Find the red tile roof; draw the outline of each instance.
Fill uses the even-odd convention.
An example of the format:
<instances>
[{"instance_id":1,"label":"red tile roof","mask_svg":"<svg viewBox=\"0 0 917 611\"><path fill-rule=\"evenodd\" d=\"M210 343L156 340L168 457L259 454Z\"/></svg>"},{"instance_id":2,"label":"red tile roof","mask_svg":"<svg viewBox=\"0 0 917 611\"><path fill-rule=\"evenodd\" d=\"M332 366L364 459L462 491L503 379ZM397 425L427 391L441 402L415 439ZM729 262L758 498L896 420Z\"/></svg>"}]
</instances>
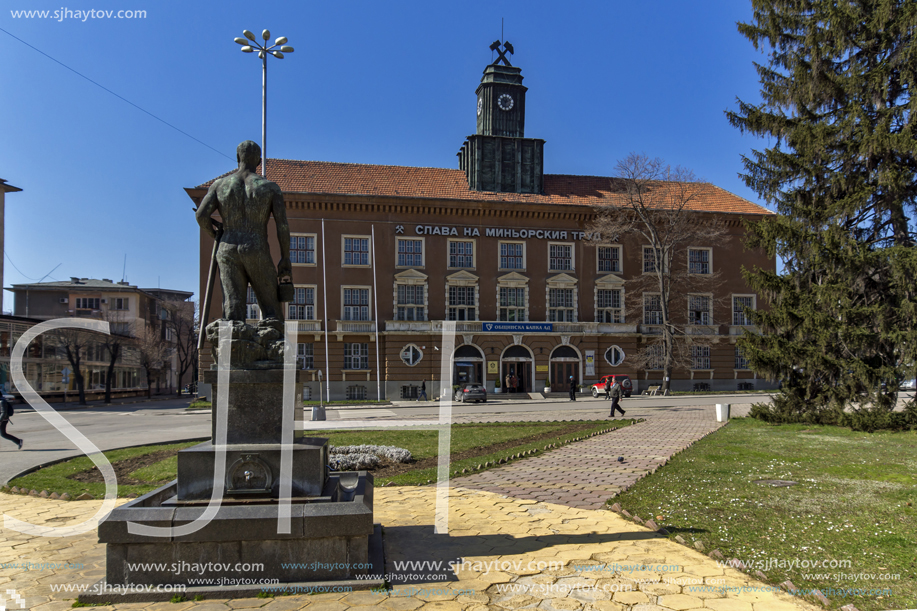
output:
<instances>
[{"instance_id":1,"label":"red tile roof","mask_svg":"<svg viewBox=\"0 0 917 611\"><path fill-rule=\"evenodd\" d=\"M468 201L513 202L564 205L594 206L624 200L618 179L605 177L545 174L544 179L544 194L528 194L480 192L469 189L464 171L456 169L414 167L273 159L268 159L268 178L277 183L285 193L327 194L438 199ZM694 210L742 214L770 215L771 211L709 183L698 183L700 191L690 208ZM214 179L197 187L208 188Z\"/></svg>"}]
</instances>

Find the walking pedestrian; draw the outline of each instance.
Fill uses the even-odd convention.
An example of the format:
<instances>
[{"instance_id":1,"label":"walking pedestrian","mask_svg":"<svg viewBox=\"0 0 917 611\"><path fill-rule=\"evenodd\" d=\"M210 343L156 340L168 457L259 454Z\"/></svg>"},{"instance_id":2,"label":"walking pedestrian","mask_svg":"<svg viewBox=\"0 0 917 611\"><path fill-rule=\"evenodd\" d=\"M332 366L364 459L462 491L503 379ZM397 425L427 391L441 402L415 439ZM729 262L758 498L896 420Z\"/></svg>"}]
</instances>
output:
<instances>
[{"instance_id":1,"label":"walking pedestrian","mask_svg":"<svg viewBox=\"0 0 917 611\"><path fill-rule=\"evenodd\" d=\"M626 412L618 405L623 393L621 385L612 377L612 387L610 392L611 398L611 412L609 416L611 418L615 418L615 413L618 409L623 416Z\"/></svg>"},{"instance_id":2,"label":"walking pedestrian","mask_svg":"<svg viewBox=\"0 0 917 611\"><path fill-rule=\"evenodd\" d=\"M6 429L14 412L14 408L7 400L4 396L0 395L0 437L4 438L17 444L19 450L23 448L23 440L7 433Z\"/></svg>"},{"instance_id":3,"label":"walking pedestrian","mask_svg":"<svg viewBox=\"0 0 917 611\"><path fill-rule=\"evenodd\" d=\"M569 391L570 401L576 401L575 396L576 390L576 386L575 381L573 376L571 375L568 380L569 386Z\"/></svg>"},{"instance_id":4,"label":"walking pedestrian","mask_svg":"<svg viewBox=\"0 0 917 611\"><path fill-rule=\"evenodd\" d=\"M610 392L611 390L613 377L609 378L606 378L606 381L604 389L605 391L605 396L606 400L610 400Z\"/></svg>"},{"instance_id":5,"label":"walking pedestrian","mask_svg":"<svg viewBox=\"0 0 917 611\"><path fill-rule=\"evenodd\" d=\"M511 377L509 373L508 372L505 378L505 386L507 394L512 392L511 387Z\"/></svg>"},{"instance_id":6,"label":"walking pedestrian","mask_svg":"<svg viewBox=\"0 0 917 611\"><path fill-rule=\"evenodd\" d=\"M425 381L422 381L422 386L421 386L419 395L418 400L419 401L424 400L422 401L427 401L429 400L427 396L425 384Z\"/></svg>"}]
</instances>

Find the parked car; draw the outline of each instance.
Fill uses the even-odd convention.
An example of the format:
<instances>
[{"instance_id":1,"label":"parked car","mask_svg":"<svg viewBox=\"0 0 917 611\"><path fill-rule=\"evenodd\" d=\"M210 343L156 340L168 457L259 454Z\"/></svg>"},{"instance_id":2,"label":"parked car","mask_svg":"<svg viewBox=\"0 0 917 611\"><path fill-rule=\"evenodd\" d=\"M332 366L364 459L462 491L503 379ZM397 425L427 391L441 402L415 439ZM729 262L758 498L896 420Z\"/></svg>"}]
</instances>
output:
<instances>
[{"instance_id":1,"label":"parked car","mask_svg":"<svg viewBox=\"0 0 917 611\"><path fill-rule=\"evenodd\" d=\"M628 374L614 374L604 376L596 383L592 385L592 397L597 398L600 394L604 397L605 391L605 387L606 381L613 377L621 384L624 396L628 398L631 397L633 386Z\"/></svg>"},{"instance_id":2,"label":"parked car","mask_svg":"<svg viewBox=\"0 0 917 611\"><path fill-rule=\"evenodd\" d=\"M901 389L908 390L917 390L917 379L912 379L904 381L901 385Z\"/></svg>"},{"instance_id":3,"label":"parked car","mask_svg":"<svg viewBox=\"0 0 917 611\"><path fill-rule=\"evenodd\" d=\"M478 401L485 402L487 401L487 393L486 389L482 384L474 383L468 383L460 386L454 393L454 401L459 402L473 401L478 402Z\"/></svg>"}]
</instances>

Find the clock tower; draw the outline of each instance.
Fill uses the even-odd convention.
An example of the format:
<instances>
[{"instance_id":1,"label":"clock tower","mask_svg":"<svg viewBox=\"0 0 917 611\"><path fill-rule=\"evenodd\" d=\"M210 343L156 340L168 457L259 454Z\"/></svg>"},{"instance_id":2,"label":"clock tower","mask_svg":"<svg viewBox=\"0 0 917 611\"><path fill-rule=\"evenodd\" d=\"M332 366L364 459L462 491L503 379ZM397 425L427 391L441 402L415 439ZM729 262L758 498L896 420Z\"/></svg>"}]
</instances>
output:
<instances>
[{"instance_id":1,"label":"clock tower","mask_svg":"<svg viewBox=\"0 0 917 611\"><path fill-rule=\"evenodd\" d=\"M458 153L460 169L465 171L470 189L480 191L523 193L543 193L543 139L524 138L525 101L526 87L522 85L521 69L511 65L505 54L514 52L510 42L495 41L490 48L500 54L497 61L487 66L476 92L477 129L475 135L469 136Z\"/></svg>"}]
</instances>

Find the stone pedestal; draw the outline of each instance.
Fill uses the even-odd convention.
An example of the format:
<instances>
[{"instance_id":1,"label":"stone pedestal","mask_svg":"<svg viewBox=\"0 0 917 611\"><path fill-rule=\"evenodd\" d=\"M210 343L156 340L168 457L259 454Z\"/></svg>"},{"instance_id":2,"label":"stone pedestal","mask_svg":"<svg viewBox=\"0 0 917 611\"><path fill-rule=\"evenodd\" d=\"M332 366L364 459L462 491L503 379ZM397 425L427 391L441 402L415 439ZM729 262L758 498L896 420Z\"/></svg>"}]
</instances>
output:
<instances>
[{"instance_id":1,"label":"stone pedestal","mask_svg":"<svg viewBox=\"0 0 917 611\"><path fill-rule=\"evenodd\" d=\"M206 372L203 381L214 385L214 421L217 401L228 398L226 461L224 493L213 518L197 532L180 536L154 537L129 533L128 522L169 528L187 524L204 515L213 492L217 452L212 440L178 452L178 478L166 486L115 509L99 528L99 541L106 544L106 577L102 586L181 584L187 586L186 597L198 594L228 598L240 596L240 587L251 597L259 592L258 579L276 579L292 593L332 585L363 589L383 586L384 564L381 547L381 529L373 524L373 477L365 472L328 472L328 440L294 433L291 453L290 533L278 533L282 446L283 369L233 370L227 388L217 385L217 371ZM155 588L118 602L162 599L164 595ZM297 372L294 404L301 419L302 372ZM87 603L107 602L110 595L83 594L78 600ZM144 563L144 570L130 570L135 563Z\"/></svg>"},{"instance_id":2,"label":"stone pedestal","mask_svg":"<svg viewBox=\"0 0 917 611\"><path fill-rule=\"evenodd\" d=\"M284 372L281 368L271 370L230 370L230 388L225 391L229 396L227 418L227 444L268 444L281 442L282 424L283 384ZM204 371L203 381L212 385L213 393L212 410L214 415L212 419L212 439L216 439L216 407L223 391L218 383L218 371ZM300 370L296 374L296 382L294 386L294 414L301 417L302 401L302 384L306 373Z\"/></svg>"}]
</instances>

